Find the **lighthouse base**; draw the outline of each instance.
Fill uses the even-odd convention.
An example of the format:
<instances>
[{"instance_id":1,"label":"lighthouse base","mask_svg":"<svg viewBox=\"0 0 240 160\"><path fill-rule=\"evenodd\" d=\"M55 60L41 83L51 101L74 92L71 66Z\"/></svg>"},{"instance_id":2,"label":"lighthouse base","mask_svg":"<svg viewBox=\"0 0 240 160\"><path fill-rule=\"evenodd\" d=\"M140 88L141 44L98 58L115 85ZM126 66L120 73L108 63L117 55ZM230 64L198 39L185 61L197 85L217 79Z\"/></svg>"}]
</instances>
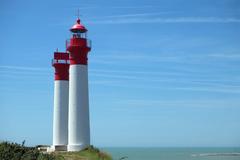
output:
<instances>
[{"instance_id":1,"label":"lighthouse base","mask_svg":"<svg viewBox=\"0 0 240 160\"><path fill-rule=\"evenodd\" d=\"M47 152L61 151L67 151L67 145L54 145L52 146L51 146L47 148Z\"/></svg>"},{"instance_id":2,"label":"lighthouse base","mask_svg":"<svg viewBox=\"0 0 240 160\"><path fill-rule=\"evenodd\" d=\"M67 151L67 145L57 145L53 146L54 150L57 151Z\"/></svg>"},{"instance_id":3,"label":"lighthouse base","mask_svg":"<svg viewBox=\"0 0 240 160\"><path fill-rule=\"evenodd\" d=\"M88 147L90 145L82 144L76 144L74 145L68 145L67 147L67 151L79 151L84 149Z\"/></svg>"}]
</instances>

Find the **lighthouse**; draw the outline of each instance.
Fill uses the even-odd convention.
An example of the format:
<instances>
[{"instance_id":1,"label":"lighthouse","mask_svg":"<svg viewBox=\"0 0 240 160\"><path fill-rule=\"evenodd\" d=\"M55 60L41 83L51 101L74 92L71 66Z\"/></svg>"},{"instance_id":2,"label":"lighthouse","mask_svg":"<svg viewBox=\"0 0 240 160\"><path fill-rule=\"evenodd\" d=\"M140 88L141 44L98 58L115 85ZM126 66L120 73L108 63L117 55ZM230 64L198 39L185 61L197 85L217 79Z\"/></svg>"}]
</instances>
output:
<instances>
[{"instance_id":1,"label":"lighthouse","mask_svg":"<svg viewBox=\"0 0 240 160\"><path fill-rule=\"evenodd\" d=\"M81 150L90 145L90 133L89 110L89 106L88 83L88 53L91 49L91 41L87 39L87 30L81 22L79 18L78 18L75 25L70 29L71 33L71 39L67 43L67 50L69 53L70 66L69 73L69 103L68 126L68 148L67 146L68 151L77 151Z\"/></svg>"},{"instance_id":2,"label":"lighthouse","mask_svg":"<svg viewBox=\"0 0 240 160\"><path fill-rule=\"evenodd\" d=\"M69 54L64 52L54 52L54 58L52 61L52 65L55 69L54 93L54 103L53 124L53 143L52 150L60 150L62 151L67 150L68 138L68 107L69 79Z\"/></svg>"}]
</instances>

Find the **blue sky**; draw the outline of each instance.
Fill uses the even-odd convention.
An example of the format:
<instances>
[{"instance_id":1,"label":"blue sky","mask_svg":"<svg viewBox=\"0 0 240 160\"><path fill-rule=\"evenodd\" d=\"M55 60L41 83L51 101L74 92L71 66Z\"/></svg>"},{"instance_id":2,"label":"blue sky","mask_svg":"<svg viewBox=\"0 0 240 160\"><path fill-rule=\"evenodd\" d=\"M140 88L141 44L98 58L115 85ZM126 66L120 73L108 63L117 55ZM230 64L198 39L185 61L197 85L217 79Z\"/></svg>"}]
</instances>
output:
<instances>
[{"instance_id":1,"label":"blue sky","mask_svg":"<svg viewBox=\"0 0 240 160\"><path fill-rule=\"evenodd\" d=\"M46 144L52 144L53 82L53 69L50 64L55 49L65 50L65 40L70 37L69 28L75 23L78 7L80 11L82 21L89 30L88 36L92 40L93 48L89 55L89 85L90 101L91 135L92 145L101 146L240 146L240 43L240 0L200 0L196 1L186 0L125 0L117 1L113 0L99 1L86 0L76 1L47 1L14 0L0 2L0 14L1 20L0 43L0 140L15 141L21 143L25 138L27 145Z\"/></svg>"}]
</instances>

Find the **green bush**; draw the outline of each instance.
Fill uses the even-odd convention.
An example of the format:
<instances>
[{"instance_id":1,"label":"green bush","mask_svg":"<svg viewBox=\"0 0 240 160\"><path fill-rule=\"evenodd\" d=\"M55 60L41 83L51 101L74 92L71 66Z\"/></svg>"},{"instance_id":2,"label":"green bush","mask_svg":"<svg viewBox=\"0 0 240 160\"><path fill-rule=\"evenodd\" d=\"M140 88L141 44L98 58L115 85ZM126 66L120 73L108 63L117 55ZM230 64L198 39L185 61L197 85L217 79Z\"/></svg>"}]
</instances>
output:
<instances>
[{"instance_id":1,"label":"green bush","mask_svg":"<svg viewBox=\"0 0 240 160\"><path fill-rule=\"evenodd\" d=\"M0 160L56 160L56 158L54 155L48 154L44 154L39 152L36 147L25 147L24 145L25 141L23 141L22 145L16 143L4 142L0 143Z\"/></svg>"}]
</instances>

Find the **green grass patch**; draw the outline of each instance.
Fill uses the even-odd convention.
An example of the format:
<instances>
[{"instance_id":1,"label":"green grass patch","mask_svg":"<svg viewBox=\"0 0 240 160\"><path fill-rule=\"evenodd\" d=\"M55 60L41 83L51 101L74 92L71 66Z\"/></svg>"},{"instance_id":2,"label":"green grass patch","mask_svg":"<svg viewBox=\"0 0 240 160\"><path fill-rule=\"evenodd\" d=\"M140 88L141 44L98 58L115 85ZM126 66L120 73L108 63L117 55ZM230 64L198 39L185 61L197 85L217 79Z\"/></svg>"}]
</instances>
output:
<instances>
[{"instance_id":1,"label":"green grass patch","mask_svg":"<svg viewBox=\"0 0 240 160\"><path fill-rule=\"evenodd\" d=\"M64 160L112 160L112 157L108 154L104 152L102 152L98 149L92 146L89 147L81 151L75 152L55 152L55 154L61 157L64 157Z\"/></svg>"}]
</instances>

